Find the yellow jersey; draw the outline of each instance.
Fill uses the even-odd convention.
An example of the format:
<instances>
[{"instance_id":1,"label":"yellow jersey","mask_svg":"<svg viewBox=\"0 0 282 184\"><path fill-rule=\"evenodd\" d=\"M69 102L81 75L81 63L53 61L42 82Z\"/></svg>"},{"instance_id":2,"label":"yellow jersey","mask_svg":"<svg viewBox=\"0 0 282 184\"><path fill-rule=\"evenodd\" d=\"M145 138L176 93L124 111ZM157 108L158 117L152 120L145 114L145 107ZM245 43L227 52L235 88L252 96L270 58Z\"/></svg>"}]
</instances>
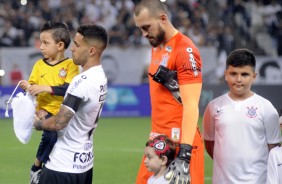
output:
<instances>
[{"instance_id":1,"label":"yellow jersey","mask_svg":"<svg viewBox=\"0 0 282 184\"><path fill-rule=\"evenodd\" d=\"M48 62L43 59L38 60L33 67L33 69L30 76L28 80L30 84L45 85L53 87L62 86L66 84L66 83L69 84L75 75L79 74L79 67L73 63L73 60L67 58L53 65L49 64ZM64 96L60 95L52 94L47 92L43 92L43 93L38 94L36 98L37 103L36 110L44 109L53 115L57 114L59 110L61 104L63 100Z\"/></svg>"}]
</instances>

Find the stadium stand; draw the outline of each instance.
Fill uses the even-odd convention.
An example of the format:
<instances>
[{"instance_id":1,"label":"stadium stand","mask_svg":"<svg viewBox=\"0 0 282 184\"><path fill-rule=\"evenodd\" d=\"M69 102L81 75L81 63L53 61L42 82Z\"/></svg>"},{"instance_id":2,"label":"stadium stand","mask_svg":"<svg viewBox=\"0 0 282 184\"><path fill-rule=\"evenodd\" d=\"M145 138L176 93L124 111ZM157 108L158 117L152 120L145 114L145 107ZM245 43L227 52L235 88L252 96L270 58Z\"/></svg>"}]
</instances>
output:
<instances>
[{"instance_id":1,"label":"stadium stand","mask_svg":"<svg viewBox=\"0 0 282 184\"><path fill-rule=\"evenodd\" d=\"M197 45L202 46L213 46L217 48L219 53L224 49L228 54L232 49L244 46L254 50L256 54L267 55L281 55L281 45L276 39L281 38L281 10L282 0L216 0L212 1L206 0L166 0L171 12L171 18L173 23L178 29L192 38ZM136 30L132 16L134 5L138 0L82 0L78 1L74 0L29 0L26 6L21 5L19 0L0 0L0 47L19 47L34 46L34 41L37 37L38 30L42 22L52 19L66 22L73 31L79 24L92 23L96 23L105 27L111 36L110 44L125 47L134 45L139 46L148 44L141 36L140 32ZM268 43L267 47L260 43ZM268 52L272 50L275 52Z\"/></svg>"}]
</instances>

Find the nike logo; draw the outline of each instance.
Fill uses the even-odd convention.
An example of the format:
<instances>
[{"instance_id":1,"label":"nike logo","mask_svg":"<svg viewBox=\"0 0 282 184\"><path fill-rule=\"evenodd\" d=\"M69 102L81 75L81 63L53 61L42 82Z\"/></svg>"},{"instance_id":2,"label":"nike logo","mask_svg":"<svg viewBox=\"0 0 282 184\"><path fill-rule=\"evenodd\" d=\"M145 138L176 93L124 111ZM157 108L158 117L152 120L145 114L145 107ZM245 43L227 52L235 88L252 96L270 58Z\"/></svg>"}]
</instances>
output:
<instances>
[{"instance_id":1,"label":"nike logo","mask_svg":"<svg viewBox=\"0 0 282 184\"><path fill-rule=\"evenodd\" d=\"M282 163L278 163L278 166L281 166L282 164Z\"/></svg>"},{"instance_id":2,"label":"nike logo","mask_svg":"<svg viewBox=\"0 0 282 184\"><path fill-rule=\"evenodd\" d=\"M43 78L47 73L44 74L39 77Z\"/></svg>"}]
</instances>

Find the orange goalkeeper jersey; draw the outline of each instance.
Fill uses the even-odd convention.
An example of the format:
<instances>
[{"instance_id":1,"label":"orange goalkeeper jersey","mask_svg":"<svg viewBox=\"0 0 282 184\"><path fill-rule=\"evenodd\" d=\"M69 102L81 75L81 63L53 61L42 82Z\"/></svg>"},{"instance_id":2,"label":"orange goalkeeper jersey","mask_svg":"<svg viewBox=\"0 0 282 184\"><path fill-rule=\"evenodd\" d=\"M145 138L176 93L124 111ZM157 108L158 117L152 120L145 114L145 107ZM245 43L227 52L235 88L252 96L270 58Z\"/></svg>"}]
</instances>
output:
<instances>
[{"instance_id":1,"label":"orange goalkeeper jersey","mask_svg":"<svg viewBox=\"0 0 282 184\"><path fill-rule=\"evenodd\" d=\"M150 74L155 74L160 64L172 70L177 71L177 76L179 85L194 83L202 83L202 63L199 52L193 42L187 37L180 33L177 33L167 44L152 49L152 56L149 71ZM179 142L181 137L182 114L183 110L182 105L177 102L173 97L170 91L160 84L152 80L152 77L149 77L152 112L151 111L152 125L152 131L150 134L150 138L152 138L159 134L165 134L171 137L175 142Z\"/></svg>"}]
</instances>

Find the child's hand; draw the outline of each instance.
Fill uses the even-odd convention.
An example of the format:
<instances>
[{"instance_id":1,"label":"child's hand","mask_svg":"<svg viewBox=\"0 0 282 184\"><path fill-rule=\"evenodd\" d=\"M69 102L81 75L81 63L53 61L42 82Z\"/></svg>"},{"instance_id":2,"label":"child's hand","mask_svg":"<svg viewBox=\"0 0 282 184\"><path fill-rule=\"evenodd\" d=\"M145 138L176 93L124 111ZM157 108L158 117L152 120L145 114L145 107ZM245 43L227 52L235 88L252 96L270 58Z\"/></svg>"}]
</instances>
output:
<instances>
[{"instance_id":1,"label":"child's hand","mask_svg":"<svg viewBox=\"0 0 282 184\"><path fill-rule=\"evenodd\" d=\"M39 94L40 93L45 92L52 93L52 90L50 86L40 85L35 84L31 85L28 89L28 91L31 95L35 95L34 96Z\"/></svg>"},{"instance_id":2,"label":"child's hand","mask_svg":"<svg viewBox=\"0 0 282 184\"><path fill-rule=\"evenodd\" d=\"M22 80L19 85L23 90L27 91L28 89L31 85L28 81L24 80Z\"/></svg>"},{"instance_id":3,"label":"child's hand","mask_svg":"<svg viewBox=\"0 0 282 184\"><path fill-rule=\"evenodd\" d=\"M45 119L45 116L48 115L48 112L43 109L39 110L38 109L35 113L35 114L37 117L37 118L41 119Z\"/></svg>"}]
</instances>

